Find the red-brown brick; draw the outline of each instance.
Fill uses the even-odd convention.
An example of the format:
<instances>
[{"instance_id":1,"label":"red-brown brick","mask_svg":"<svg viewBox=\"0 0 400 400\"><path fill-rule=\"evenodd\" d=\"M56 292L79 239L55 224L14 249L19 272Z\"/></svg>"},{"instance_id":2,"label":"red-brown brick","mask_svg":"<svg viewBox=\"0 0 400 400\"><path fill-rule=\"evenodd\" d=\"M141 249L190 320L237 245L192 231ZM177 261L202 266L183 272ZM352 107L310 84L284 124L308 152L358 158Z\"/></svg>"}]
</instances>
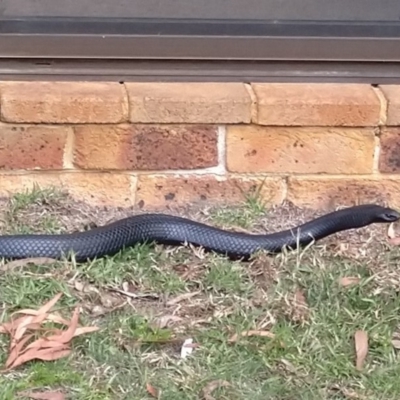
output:
<instances>
[{"instance_id":1,"label":"red-brown brick","mask_svg":"<svg viewBox=\"0 0 400 400\"><path fill-rule=\"evenodd\" d=\"M374 126L379 124L382 105L378 97L370 85L358 84L337 84L325 83L321 84L295 83L257 83L251 85L256 95L258 112L257 123L264 125L293 126Z\"/></svg>"},{"instance_id":2,"label":"red-brown brick","mask_svg":"<svg viewBox=\"0 0 400 400\"><path fill-rule=\"evenodd\" d=\"M136 123L207 123L211 124L222 123L249 123L251 119L252 105L251 98L244 84L231 82L225 83L203 82L199 83L161 82L137 82L133 83L126 83L130 104L130 121Z\"/></svg>"},{"instance_id":3,"label":"red-brown brick","mask_svg":"<svg viewBox=\"0 0 400 400\"><path fill-rule=\"evenodd\" d=\"M216 166L218 162L217 139L217 128L212 126L192 125L179 126L157 125L125 125L121 126L103 125L88 125L75 127L74 162L76 167L84 169L110 169L133 170L160 170L195 169Z\"/></svg>"},{"instance_id":4,"label":"red-brown brick","mask_svg":"<svg viewBox=\"0 0 400 400\"><path fill-rule=\"evenodd\" d=\"M389 126L393 126L400 125L400 85L383 85L379 87L387 101L387 115L386 124Z\"/></svg>"},{"instance_id":5,"label":"red-brown brick","mask_svg":"<svg viewBox=\"0 0 400 400\"><path fill-rule=\"evenodd\" d=\"M382 177L373 175L369 176L298 176L289 178L287 198L296 205L322 209L340 206L350 206L367 202L383 204L387 202L393 206L400 206L400 176L393 175Z\"/></svg>"},{"instance_id":6,"label":"red-brown brick","mask_svg":"<svg viewBox=\"0 0 400 400\"><path fill-rule=\"evenodd\" d=\"M63 166L63 159L67 138L70 128L58 126L29 126L0 124L0 169L8 170L23 169L61 169Z\"/></svg>"},{"instance_id":7,"label":"red-brown brick","mask_svg":"<svg viewBox=\"0 0 400 400\"><path fill-rule=\"evenodd\" d=\"M251 126L231 126L227 128L227 167L230 172L243 173L282 173L310 174L318 173L341 174L353 174L372 173L375 147L374 128L332 128L312 127L308 128L302 127L264 127L253 125Z\"/></svg>"},{"instance_id":8,"label":"red-brown brick","mask_svg":"<svg viewBox=\"0 0 400 400\"><path fill-rule=\"evenodd\" d=\"M388 128L383 128L381 134L381 144L379 164L379 168L380 172L387 173L400 173L400 127L392 127Z\"/></svg>"},{"instance_id":9,"label":"red-brown brick","mask_svg":"<svg viewBox=\"0 0 400 400\"><path fill-rule=\"evenodd\" d=\"M128 102L124 87L118 83L88 82L8 82L1 84L0 90L1 112L1 119L6 122L27 123L51 123L55 124L72 123L120 123L128 120Z\"/></svg>"},{"instance_id":10,"label":"red-brown brick","mask_svg":"<svg viewBox=\"0 0 400 400\"><path fill-rule=\"evenodd\" d=\"M163 208L169 206L184 206L192 204L205 205L214 203L221 204L238 204L244 201L247 195L258 192L261 198L268 204L280 204L284 198L285 184L283 180L279 178L268 178L227 176L221 177L210 175L146 175L138 176L138 183L136 201L139 206L145 208Z\"/></svg>"},{"instance_id":11,"label":"red-brown brick","mask_svg":"<svg viewBox=\"0 0 400 400\"><path fill-rule=\"evenodd\" d=\"M13 173L0 173L0 197L7 197L15 193L31 189L38 186L41 188L54 187L66 191L75 199L91 205L100 206L125 207L133 206L135 202L135 196L136 178L127 174L122 173L92 172L38 172Z\"/></svg>"}]
</instances>

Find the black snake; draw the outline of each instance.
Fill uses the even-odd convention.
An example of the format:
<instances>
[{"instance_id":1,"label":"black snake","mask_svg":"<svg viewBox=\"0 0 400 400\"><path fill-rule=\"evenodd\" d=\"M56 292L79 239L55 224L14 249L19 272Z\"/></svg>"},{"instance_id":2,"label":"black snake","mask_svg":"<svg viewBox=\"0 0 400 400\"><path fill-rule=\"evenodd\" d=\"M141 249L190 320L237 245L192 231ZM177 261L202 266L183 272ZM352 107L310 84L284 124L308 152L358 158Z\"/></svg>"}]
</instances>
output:
<instances>
[{"instance_id":1,"label":"black snake","mask_svg":"<svg viewBox=\"0 0 400 400\"><path fill-rule=\"evenodd\" d=\"M364 227L373 223L389 223L400 219L400 214L393 209L371 204L355 206L332 212L291 229L271 234L250 234L226 231L184 218L162 214L142 214L119 220L104 226L94 228L87 231L52 235L48 234L18 235L0 236L0 258L9 259L19 259L35 257L46 257L56 259L69 258L73 254L76 261L83 262L108 255L113 255L126 248L139 243L150 243L154 242L166 245L180 245L188 243L236 259L248 259L251 255L260 250L265 250L271 253L278 253L284 248L293 249L304 246L340 231Z\"/></svg>"}]
</instances>

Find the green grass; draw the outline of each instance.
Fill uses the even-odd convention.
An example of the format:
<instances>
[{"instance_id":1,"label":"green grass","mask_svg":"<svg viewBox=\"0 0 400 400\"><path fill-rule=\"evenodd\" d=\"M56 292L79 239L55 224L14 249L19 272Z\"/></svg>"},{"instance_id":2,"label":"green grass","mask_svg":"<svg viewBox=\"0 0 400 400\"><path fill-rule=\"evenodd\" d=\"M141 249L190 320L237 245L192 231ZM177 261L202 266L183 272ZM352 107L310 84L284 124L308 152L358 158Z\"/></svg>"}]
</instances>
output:
<instances>
[{"instance_id":1,"label":"green grass","mask_svg":"<svg viewBox=\"0 0 400 400\"><path fill-rule=\"evenodd\" d=\"M18 193L11 197L7 208L4 213L4 219L7 225L7 233L12 233L29 234L39 230L51 233L60 233L61 225L54 214L50 213L55 205L59 205L66 198L66 194L57 189L51 187L42 189L35 185L33 189ZM26 212L30 207L32 209L31 216Z\"/></svg>"},{"instance_id":2,"label":"green grass","mask_svg":"<svg viewBox=\"0 0 400 400\"><path fill-rule=\"evenodd\" d=\"M31 362L11 372L0 374L1 399L17 399L18 391L34 389L63 389L69 399L89 400L152 399L145 389L148 383L160 391L160 399L187 400L197 399L211 381L224 380L231 385L214 390L211 395L216 399L316 399L332 399L361 398L390 400L400 398L400 362L391 340L400 328L400 297L394 279L400 253L396 248L388 249L382 245L378 256L357 259L335 255L315 246L300 254L295 253L268 258L262 255L252 263L232 262L213 254L199 259L188 248L167 253L164 248L140 245L112 257L81 265L61 262L50 265L27 266L0 274L0 324L8 319L12 312L22 308L38 308L60 292L65 293L57 305L58 311L68 318L77 304L82 306L81 324L99 326L100 331L74 339L72 356L53 362ZM12 201L6 214L14 216L7 222L20 221L19 216L31 214L29 210L44 198L59 202L59 197L49 192L42 194L35 192L21 195ZM256 202L248 202L238 209L231 208L224 221L227 225L251 227L258 217L268 212ZM369 337L369 351L363 370L358 372L355 367L354 332L359 329L367 330ZM234 334L256 329L272 332L276 337L241 337L235 344L228 341ZM180 347L187 337L200 345L185 359L180 359ZM359 276L362 282L350 287L342 287L337 281L343 276ZM294 304L293 295L298 289L303 292L307 305L305 313ZM8 341L6 335L0 335L0 362L3 366L8 353ZM129 298L110 290L116 287L121 289L124 282L129 283L129 290L138 298ZM181 318L167 326L157 326L156 322L167 315ZM374 271L391 276L390 280L377 279ZM195 296L181 298L191 292L198 292ZM40 226L45 231L49 227L45 224ZM150 293L158 297L145 297Z\"/></svg>"},{"instance_id":3,"label":"green grass","mask_svg":"<svg viewBox=\"0 0 400 400\"><path fill-rule=\"evenodd\" d=\"M246 194L245 199L242 205L234 207L222 207L211 210L211 215L212 219L215 223L223 226L238 227L248 229L262 216L266 214L266 208L265 204L260 197L257 191L254 193Z\"/></svg>"}]
</instances>

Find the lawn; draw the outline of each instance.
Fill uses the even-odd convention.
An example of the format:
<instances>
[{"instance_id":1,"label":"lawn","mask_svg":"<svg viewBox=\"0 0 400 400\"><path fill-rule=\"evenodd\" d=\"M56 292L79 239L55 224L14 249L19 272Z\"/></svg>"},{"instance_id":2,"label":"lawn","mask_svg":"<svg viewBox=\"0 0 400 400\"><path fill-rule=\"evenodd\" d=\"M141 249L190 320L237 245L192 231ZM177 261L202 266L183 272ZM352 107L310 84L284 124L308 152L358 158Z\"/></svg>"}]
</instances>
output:
<instances>
[{"instance_id":1,"label":"lawn","mask_svg":"<svg viewBox=\"0 0 400 400\"><path fill-rule=\"evenodd\" d=\"M81 308L80 325L100 327L98 331L77 337L72 342L72 355L55 361L32 361L0 375L1 400L16 399L22 390L62 390L68 399L91 400L153 399L156 390L159 399L171 400L212 399L319 399L399 399L400 393L398 352L400 333L400 275L398 271L400 248L388 245L386 238L387 226L372 226L356 231L335 235L302 251L272 256L259 254L250 263L229 261L222 257L189 248L166 248L162 246L140 245L113 257L82 264L63 262L23 265L7 269L0 265L0 324L8 321L12 313L23 308L37 309L59 293L64 293L56 307L60 315L70 317L76 304ZM4 233L61 232L87 229L130 214L138 210L97 209L72 201L66 194L50 189L35 189L1 202L0 230ZM191 217L221 227L257 232L280 230L311 218L317 213L287 205L269 209L256 198L250 198L237 207L219 207L174 209L169 212ZM354 336L359 329L368 333L368 353L361 369L357 369ZM8 335L0 335L0 363L3 367L8 355ZM182 343L189 338L193 339L193 352L181 358ZM357 278L352 285L346 285L346 278ZM241 335L248 330L256 331L253 336Z\"/></svg>"}]
</instances>

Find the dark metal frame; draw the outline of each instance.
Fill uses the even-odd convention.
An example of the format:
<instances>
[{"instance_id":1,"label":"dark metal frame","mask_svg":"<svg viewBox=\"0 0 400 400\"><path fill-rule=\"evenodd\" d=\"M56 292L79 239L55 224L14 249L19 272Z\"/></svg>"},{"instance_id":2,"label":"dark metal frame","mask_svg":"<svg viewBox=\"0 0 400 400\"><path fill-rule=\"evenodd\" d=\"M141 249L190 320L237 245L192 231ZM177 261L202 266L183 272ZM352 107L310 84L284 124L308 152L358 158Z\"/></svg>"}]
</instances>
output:
<instances>
[{"instance_id":1,"label":"dark metal frame","mask_svg":"<svg viewBox=\"0 0 400 400\"><path fill-rule=\"evenodd\" d=\"M163 20L40 18L0 20L0 79L30 79L47 76L51 79L74 79L79 78L127 80L214 80L267 81L271 80L350 81L376 83L400 81L400 23L390 22L351 22L275 21Z\"/></svg>"}]
</instances>

